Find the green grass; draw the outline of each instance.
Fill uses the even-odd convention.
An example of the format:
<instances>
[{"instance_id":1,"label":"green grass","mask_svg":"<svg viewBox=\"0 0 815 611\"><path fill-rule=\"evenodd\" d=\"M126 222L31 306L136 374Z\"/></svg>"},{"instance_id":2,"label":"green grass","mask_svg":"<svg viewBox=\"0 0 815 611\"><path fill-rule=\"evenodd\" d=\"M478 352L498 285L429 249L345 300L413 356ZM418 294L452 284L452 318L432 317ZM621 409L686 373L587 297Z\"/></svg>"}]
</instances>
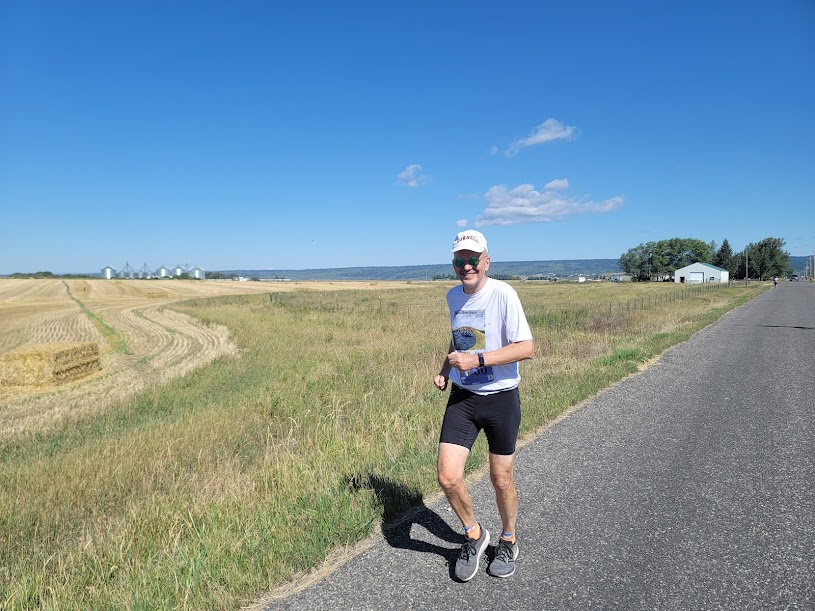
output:
<instances>
[{"instance_id":1,"label":"green grass","mask_svg":"<svg viewBox=\"0 0 815 611\"><path fill-rule=\"evenodd\" d=\"M59 431L10 437L0 441L0 609L235 609L323 560L332 547L360 541L378 521L390 520L435 492L435 452L446 395L431 386L448 343L449 321L443 296L448 284L403 290L323 293L309 292L220 298L188 302L176 308L210 323L227 325L241 350L240 356L223 358L180 379L147 390L96 417L75 419ZM678 288L672 285L560 286L517 285L536 338L537 358L522 365L523 434L529 434L568 408L625 376L668 347L684 339L764 288ZM485 443L479 439L467 471L478 469L486 457Z\"/></svg>"},{"instance_id":2,"label":"green grass","mask_svg":"<svg viewBox=\"0 0 815 611\"><path fill-rule=\"evenodd\" d=\"M85 304L72 293L67 283L63 279L63 283L70 298L79 305L81 310L99 331L114 351L123 354L129 354L129 348L126 341L117 330L105 323L103 319L89 310Z\"/></svg>"}]
</instances>

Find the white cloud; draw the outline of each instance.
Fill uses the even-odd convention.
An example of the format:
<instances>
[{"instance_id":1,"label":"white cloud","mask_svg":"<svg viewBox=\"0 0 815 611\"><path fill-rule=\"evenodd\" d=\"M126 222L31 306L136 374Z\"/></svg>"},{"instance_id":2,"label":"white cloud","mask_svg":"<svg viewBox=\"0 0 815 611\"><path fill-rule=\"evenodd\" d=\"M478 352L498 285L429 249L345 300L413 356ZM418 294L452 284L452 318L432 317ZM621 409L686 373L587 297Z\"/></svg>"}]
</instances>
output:
<instances>
[{"instance_id":1,"label":"white cloud","mask_svg":"<svg viewBox=\"0 0 815 611\"><path fill-rule=\"evenodd\" d=\"M468 220L466 219L460 219L456 221L456 225L459 227L466 227L468 224Z\"/></svg>"},{"instance_id":2,"label":"white cloud","mask_svg":"<svg viewBox=\"0 0 815 611\"><path fill-rule=\"evenodd\" d=\"M557 140L571 140L575 130L574 126L565 126L554 118L550 118L542 123L525 138L516 139L509 147L504 154L508 157L516 156L522 148L538 145Z\"/></svg>"},{"instance_id":3,"label":"white cloud","mask_svg":"<svg viewBox=\"0 0 815 611\"><path fill-rule=\"evenodd\" d=\"M409 187L417 187L427 183L429 181L429 177L421 175L422 166L418 164L411 164L403 171L398 174L398 184Z\"/></svg>"},{"instance_id":4,"label":"white cloud","mask_svg":"<svg viewBox=\"0 0 815 611\"><path fill-rule=\"evenodd\" d=\"M579 198L567 196L560 192L569 185L565 179L550 181L542 191L536 191L533 184L522 184L510 189L503 185L497 185L490 188L484 195L487 205L483 213L476 218L475 227L546 222L561 220L576 215L609 213L623 206L623 198L618 196L599 202L595 202L585 197Z\"/></svg>"},{"instance_id":5,"label":"white cloud","mask_svg":"<svg viewBox=\"0 0 815 611\"><path fill-rule=\"evenodd\" d=\"M568 189L568 179L555 179L546 184L543 188L545 191L550 190L563 190Z\"/></svg>"}]
</instances>

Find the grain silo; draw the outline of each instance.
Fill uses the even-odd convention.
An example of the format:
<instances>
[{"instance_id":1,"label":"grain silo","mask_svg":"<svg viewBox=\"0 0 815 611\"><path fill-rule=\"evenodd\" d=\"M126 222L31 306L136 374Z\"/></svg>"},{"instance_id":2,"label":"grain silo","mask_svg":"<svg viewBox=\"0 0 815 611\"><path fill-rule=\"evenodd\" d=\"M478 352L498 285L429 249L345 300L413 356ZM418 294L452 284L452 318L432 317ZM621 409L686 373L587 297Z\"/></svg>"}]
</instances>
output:
<instances>
[{"instance_id":1,"label":"grain silo","mask_svg":"<svg viewBox=\"0 0 815 611\"><path fill-rule=\"evenodd\" d=\"M119 277L123 278L127 278L134 279L134 272L133 268L129 264L127 261L125 265L119 273Z\"/></svg>"},{"instance_id":2,"label":"grain silo","mask_svg":"<svg viewBox=\"0 0 815 611\"><path fill-rule=\"evenodd\" d=\"M195 266L189 270L190 276L197 279L204 280L206 277L206 273L204 269L199 266Z\"/></svg>"},{"instance_id":3,"label":"grain silo","mask_svg":"<svg viewBox=\"0 0 815 611\"><path fill-rule=\"evenodd\" d=\"M160 278L166 278L170 276L171 272L170 268L167 267L163 265L156 270L156 275Z\"/></svg>"},{"instance_id":4,"label":"grain silo","mask_svg":"<svg viewBox=\"0 0 815 611\"><path fill-rule=\"evenodd\" d=\"M186 269L183 267L179 265L178 265L173 268L172 273L173 275L177 277L182 275L186 273Z\"/></svg>"},{"instance_id":5,"label":"grain silo","mask_svg":"<svg viewBox=\"0 0 815 611\"><path fill-rule=\"evenodd\" d=\"M104 279L111 279L116 276L116 269L110 266L105 266L107 267L102 268L101 273Z\"/></svg>"}]
</instances>

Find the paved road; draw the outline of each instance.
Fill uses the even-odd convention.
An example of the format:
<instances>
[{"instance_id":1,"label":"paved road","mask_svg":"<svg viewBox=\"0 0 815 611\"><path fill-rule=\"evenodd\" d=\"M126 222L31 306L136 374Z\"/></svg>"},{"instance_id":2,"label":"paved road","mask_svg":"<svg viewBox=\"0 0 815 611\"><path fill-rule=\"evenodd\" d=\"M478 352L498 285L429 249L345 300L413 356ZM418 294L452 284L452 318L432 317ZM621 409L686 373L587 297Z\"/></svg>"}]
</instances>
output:
<instances>
[{"instance_id":1,"label":"paved road","mask_svg":"<svg viewBox=\"0 0 815 611\"><path fill-rule=\"evenodd\" d=\"M515 577L504 580L493 579L483 569L466 585L452 580L449 564L459 547L458 523L443 501L428 508L313 587L268 606L267 610L378 609L512 609L815 610L815 284L785 282L731 313L684 344L667 351L656 365L603 393L519 451L516 478L522 505L518 530L521 553ZM499 528L489 478L484 478L472 491L478 514L494 534Z\"/></svg>"}]
</instances>

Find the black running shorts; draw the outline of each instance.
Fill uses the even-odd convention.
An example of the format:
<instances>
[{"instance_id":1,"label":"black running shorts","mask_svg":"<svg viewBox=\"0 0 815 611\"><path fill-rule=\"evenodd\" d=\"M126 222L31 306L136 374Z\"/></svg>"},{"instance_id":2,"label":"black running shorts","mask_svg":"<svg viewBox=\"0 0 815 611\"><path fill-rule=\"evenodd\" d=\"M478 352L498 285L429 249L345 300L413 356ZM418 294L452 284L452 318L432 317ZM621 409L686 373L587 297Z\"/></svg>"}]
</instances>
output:
<instances>
[{"instance_id":1,"label":"black running shorts","mask_svg":"<svg viewBox=\"0 0 815 611\"><path fill-rule=\"evenodd\" d=\"M518 388L485 395L479 395L453 384L441 428L440 443L448 443L471 448L479 432L483 429L487 439L490 453L498 455L512 455L515 451L521 416L521 410Z\"/></svg>"}]
</instances>

